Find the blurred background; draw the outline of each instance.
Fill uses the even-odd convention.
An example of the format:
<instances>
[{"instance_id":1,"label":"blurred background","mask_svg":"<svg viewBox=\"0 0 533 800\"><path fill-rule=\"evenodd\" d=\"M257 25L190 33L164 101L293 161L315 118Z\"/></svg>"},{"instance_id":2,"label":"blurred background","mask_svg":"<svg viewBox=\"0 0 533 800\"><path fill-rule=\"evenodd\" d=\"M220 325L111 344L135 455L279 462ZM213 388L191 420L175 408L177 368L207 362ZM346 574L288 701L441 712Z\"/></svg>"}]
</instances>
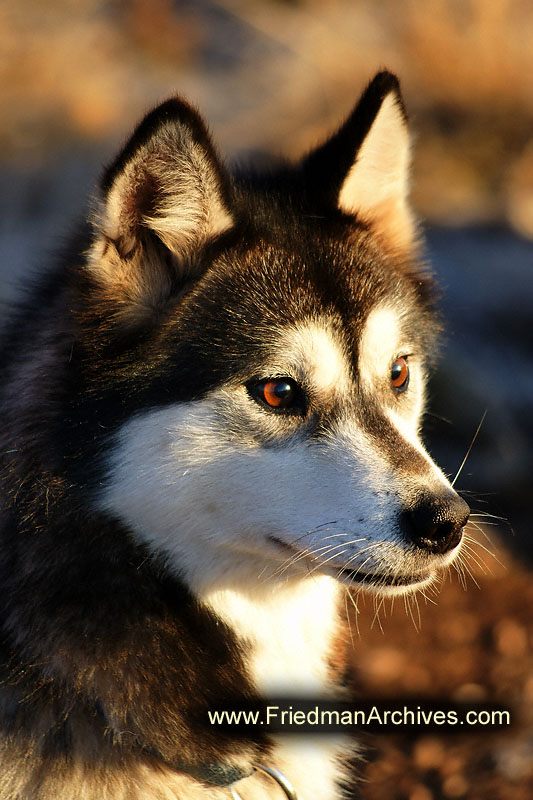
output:
<instances>
[{"instance_id":1,"label":"blurred background","mask_svg":"<svg viewBox=\"0 0 533 800\"><path fill-rule=\"evenodd\" d=\"M418 615L359 601L359 614L351 610L357 686L376 695L498 700L516 710L516 725L503 735L377 738L362 769L365 800L436 800L448 798L528 800L533 796L533 724L532 585L533 541L529 503L533 488L533 13L530 0L286 0L25 0L5 0L0 7L0 309L9 309L29 270L42 268L83 209L105 163L145 110L178 91L202 109L227 160L273 153L296 157L321 139L347 115L367 81L383 66L399 74L416 137L412 200L426 227L427 251L441 285L447 342L433 383L425 438L440 464L453 477L473 444L456 483L476 511L476 524L486 520L471 558L466 592L456 578L445 583L437 607L423 603Z\"/></svg>"}]
</instances>

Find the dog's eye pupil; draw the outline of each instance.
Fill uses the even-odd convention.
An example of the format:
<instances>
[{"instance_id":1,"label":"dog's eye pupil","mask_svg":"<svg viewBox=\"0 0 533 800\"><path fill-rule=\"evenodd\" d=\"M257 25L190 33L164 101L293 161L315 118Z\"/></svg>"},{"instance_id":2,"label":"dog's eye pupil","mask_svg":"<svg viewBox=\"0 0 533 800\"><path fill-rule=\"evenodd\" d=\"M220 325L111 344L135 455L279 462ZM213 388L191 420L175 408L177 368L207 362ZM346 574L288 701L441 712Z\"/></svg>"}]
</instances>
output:
<instances>
[{"instance_id":1,"label":"dog's eye pupil","mask_svg":"<svg viewBox=\"0 0 533 800\"><path fill-rule=\"evenodd\" d=\"M293 403L296 397L296 388L294 383L287 379L270 380L263 383L258 387L260 396L268 406L275 408L287 408Z\"/></svg>"},{"instance_id":2,"label":"dog's eye pupil","mask_svg":"<svg viewBox=\"0 0 533 800\"><path fill-rule=\"evenodd\" d=\"M403 391L407 388L409 381L409 368L407 358L401 357L394 362L391 369L391 386L397 391Z\"/></svg>"}]
</instances>

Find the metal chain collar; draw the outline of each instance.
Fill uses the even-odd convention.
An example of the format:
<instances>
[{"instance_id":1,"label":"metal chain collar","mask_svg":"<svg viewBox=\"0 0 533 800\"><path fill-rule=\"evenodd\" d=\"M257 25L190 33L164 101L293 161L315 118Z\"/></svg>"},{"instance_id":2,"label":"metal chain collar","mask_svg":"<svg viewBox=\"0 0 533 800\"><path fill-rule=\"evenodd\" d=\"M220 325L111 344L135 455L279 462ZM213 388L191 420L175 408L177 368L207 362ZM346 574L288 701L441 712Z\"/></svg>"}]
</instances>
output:
<instances>
[{"instance_id":1,"label":"metal chain collar","mask_svg":"<svg viewBox=\"0 0 533 800\"><path fill-rule=\"evenodd\" d=\"M285 775L276 768L257 763L253 765L256 771L261 772L269 777L277 783L281 788L285 796L289 800L298 800L297 795L292 785ZM231 793L233 800L243 800L235 788L230 787Z\"/></svg>"}]
</instances>

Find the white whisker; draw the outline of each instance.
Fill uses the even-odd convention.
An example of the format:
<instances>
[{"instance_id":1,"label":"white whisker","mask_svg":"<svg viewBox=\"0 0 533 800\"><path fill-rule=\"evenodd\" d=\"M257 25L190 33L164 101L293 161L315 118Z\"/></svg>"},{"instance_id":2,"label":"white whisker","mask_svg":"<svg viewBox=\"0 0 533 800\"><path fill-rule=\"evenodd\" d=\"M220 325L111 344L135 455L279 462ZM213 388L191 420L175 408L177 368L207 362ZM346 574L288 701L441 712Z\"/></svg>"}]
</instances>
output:
<instances>
[{"instance_id":1,"label":"white whisker","mask_svg":"<svg viewBox=\"0 0 533 800\"><path fill-rule=\"evenodd\" d=\"M487 412L487 408L483 414L479 424L468 448L465 456L454 478L451 482L451 486L454 487L457 480L469 456L473 446L477 438L482 426L485 419Z\"/></svg>"}]
</instances>

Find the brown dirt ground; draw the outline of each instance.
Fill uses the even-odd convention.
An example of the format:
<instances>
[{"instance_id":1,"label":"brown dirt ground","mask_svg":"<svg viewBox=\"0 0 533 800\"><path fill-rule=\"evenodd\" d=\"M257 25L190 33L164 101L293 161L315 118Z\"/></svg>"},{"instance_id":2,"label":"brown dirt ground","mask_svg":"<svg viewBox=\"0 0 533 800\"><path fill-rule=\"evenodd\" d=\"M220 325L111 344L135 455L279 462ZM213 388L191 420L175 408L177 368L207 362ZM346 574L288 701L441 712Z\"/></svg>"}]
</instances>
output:
<instances>
[{"instance_id":1,"label":"brown dirt ground","mask_svg":"<svg viewBox=\"0 0 533 800\"><path fill-rule=\"evenodd\" d=\"M450 701L496 702L511 710L512 727L467 735L443 734L419 731L413 735L376 735L369 739L365 763L358 769L362 782L359 789L362 800L447 800L455 798L473 800L532 800L533 789L533 583L531 574L499 549L497 556L503 564L489 557L485 569L473 569L475 581L468 579L466 590L456 578L447 579L434 604L421 599L419 616L415 608L410 612L402 601L393 608L383 606L377 621L374 600L358 596L359 614L351 613L354 644L355 685L362 696L378 699L385 709L387 699L413 698L413 705L426 698L438 698Z\"/></svg>"}]
</instances>

